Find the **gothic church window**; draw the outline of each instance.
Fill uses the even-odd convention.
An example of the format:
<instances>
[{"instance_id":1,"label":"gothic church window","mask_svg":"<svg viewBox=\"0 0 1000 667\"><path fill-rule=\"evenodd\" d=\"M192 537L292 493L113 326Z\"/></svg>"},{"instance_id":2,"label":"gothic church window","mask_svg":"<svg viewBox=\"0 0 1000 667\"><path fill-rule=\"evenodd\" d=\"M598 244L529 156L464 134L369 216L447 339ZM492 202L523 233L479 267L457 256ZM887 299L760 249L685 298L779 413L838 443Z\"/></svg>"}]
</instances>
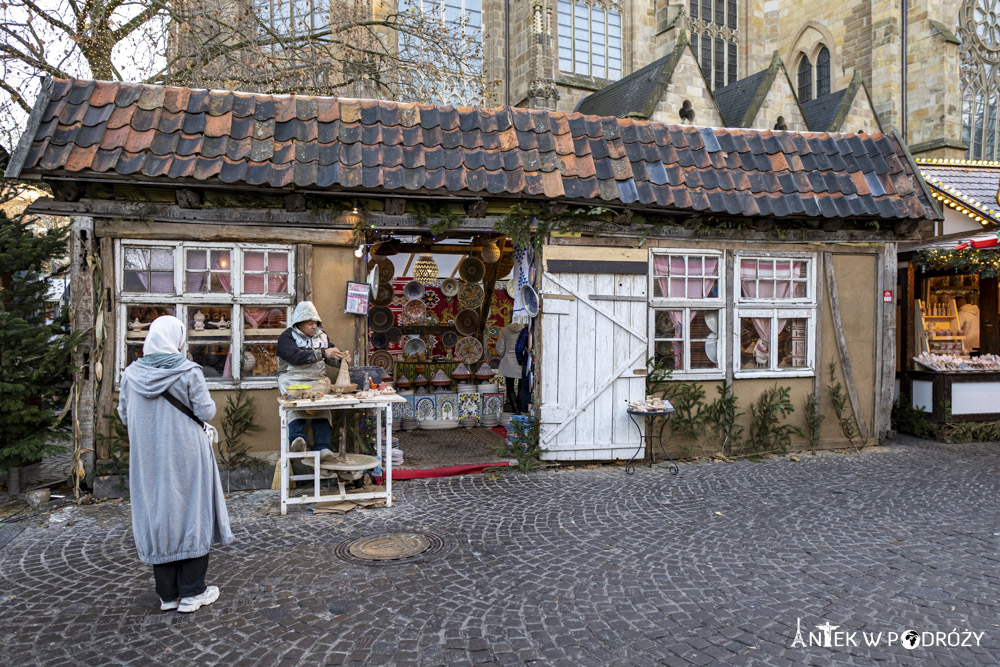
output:
<instances>
[{"instance_id":1,"label":"gothic church window","mask_svg":"<svg viewBox=\"0 0 1000 667\"><path fill-rule=\"evenodd\" d=\"M974 159L998 160L998 114L1000 103L1000 0L964 0L959 13L957 30L961 43L962 140L968 147L967 157Z\"/></svg>"},{"instance_id":2,"label":"gothic church window","mask_svg":"<svg viewBox=\"0 0 1000 667\"><path fill-rule=\"evenodd\" d=\"M816 70L816 96L819 97L830 93L830 86L831 74L830 76L831 62L829 50L825 46L820 49L817 57Z\"/></svg>"},{"instance_id":3,"label":"gothic church window","mask_svg":"<svg viewBox=\"0 0 1000 667\"><path fill-rule=\"evenodd\" d=\"M581 0L558 0L558 51L560 71L599 78L616 80L622 77L622 15L619 7L612 3L605 4L594 2L589 4Z\"/></svg>"},{"instance_id":4,"label":"gothic church window","mask_svg":"<svg viewBox=\"0 0 1000 667\"><path fill-rule=\"evenodd\" d=\"M813 82L812 77L812 67L808 56L802 55L798 65L797 72L798 96L799 102L806 102L812 99Z\"/></svg>"},{"instance_id":5,"label":"gothic church window","mask_svg":"<svg viewBox=\"0 0 1000 667\"><path fill-rule=\"evenodd\" d=\"M254 8L258 18L279 36L289 37L310 35L330 31L331 7L328 0L254 0Z\"/></svg>"},{"instance_id":6,"label":"gothic church window","mask_svg":"<svg viewBox=\"0 0 1000 667\"><path fill-rule=\"evenodd\" d=\"M689 0L688 10L691 21L691 48L699 63L706 80L711 88L717 89L735 82L739 77L738 34L738 13L739 0Z\"/></svg>"}]
</instances>

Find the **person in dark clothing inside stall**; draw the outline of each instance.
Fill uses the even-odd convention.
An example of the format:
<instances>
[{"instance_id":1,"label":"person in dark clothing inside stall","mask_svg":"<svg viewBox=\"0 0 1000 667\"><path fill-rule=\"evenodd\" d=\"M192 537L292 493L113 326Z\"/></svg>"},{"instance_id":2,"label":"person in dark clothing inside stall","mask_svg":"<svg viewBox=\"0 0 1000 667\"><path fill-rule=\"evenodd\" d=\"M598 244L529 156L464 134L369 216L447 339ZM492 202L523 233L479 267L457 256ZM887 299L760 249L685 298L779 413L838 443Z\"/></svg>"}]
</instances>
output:
<instances>
[{"instance_id":1,"label":"person in dark clothing inside stall","mask_svg":"<svg viewBox=\"0 0 1000 667\"><path fill-rule=\"evenodd\" d=\"M298 303L292 315L291 326L280 335L277 342L278 372L278 383L280 392L286 395L288 386L301 384L314 385L326 381L326 365L339 367L341 360L347 357L348 351L342 351L331 343L326 333L322 331L319 313L311 301L305 301ZM321 460L328 460L334 456L330 448L331 436L331 425L326 417L293 419L289 424L288 438L291 451L301 452L306 450L306 423L311 425L313 437L313 450L320 451Z\"/></svg>"}]
</instances>

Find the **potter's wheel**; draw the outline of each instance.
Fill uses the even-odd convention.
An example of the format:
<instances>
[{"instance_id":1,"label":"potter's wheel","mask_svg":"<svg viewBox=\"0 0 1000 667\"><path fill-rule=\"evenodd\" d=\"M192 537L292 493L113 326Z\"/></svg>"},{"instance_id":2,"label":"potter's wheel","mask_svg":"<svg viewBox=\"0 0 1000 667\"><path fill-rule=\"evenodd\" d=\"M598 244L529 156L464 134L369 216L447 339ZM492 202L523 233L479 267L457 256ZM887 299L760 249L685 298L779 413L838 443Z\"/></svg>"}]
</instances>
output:
<instances>
[{"instance_id":1,"label":"potter's wheel","mask_svg":"<svg viewBox=\"0 0 1000 667\"><path fill-rule=\"evenodd\" d=\"M320 463L320 471L336 471L338 477L346 481L359 480L364 471L376 468L381 464L380 460L373 456L356 454L337 455L332 459ZM302 462L311 467L313 466L313 460L305 457Z\"/></svg>"}]
</instances>

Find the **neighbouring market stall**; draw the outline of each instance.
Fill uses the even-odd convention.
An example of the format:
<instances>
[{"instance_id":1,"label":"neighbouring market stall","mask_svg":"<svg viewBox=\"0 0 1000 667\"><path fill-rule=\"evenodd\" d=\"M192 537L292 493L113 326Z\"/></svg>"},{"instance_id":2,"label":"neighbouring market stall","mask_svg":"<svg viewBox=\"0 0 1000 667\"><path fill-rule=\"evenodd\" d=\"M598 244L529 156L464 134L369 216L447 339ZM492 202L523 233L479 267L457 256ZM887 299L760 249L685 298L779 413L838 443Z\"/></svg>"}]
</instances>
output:
<instances>
[{"instance_id":1,"label":"neighbouring market stall","mask_svg":"<svg viewBox=\"0 0 1000 667\"><path fill-rule=\"evenodd\" d=\"M904 248L900 258L907 264L898 272L904 312L901 316L899 392L901 399L926 413L935 421L991 421L1000 418L1000 344L996 330L998 295L997 275L1000 271L1000 244L997 234L934 240Z\"/></svg>"},{"instance_id":2,"label":"neighbouring market stall","mask_svg":"<svg viewBox=\"0 0 1000 667\"><path fill-rule=\"evenodd\" d=\"M816 437L827 446L846 443L824 389L830 368L849 396L850 416L866 439L887 431L893 385L895 308L883 300L895 279L896 242L910 239L919 222L940 217L904 149L895 135L835 135L681 126L517 108L481 109L303 96L280 96L74 80L46 83L8 170L9 176L45 180L54 194L33 204L41 212L71 216L76 327L91 332L80 352L80 451L94 445L101 414L110 414L119 372L135 354L145 325L156 313L173 312L189 323L189 342L218 403L240 388L250 391L262 429L253 448L273 452L278 448L274 344L297 300L313 300L333 341L351 351L355 368L383 369L418 420L451 428L477 411L478 430L507 413L497 343L507 326L524 325L528 346L516 384L531 390L519 408L539 420L544 458L555 460L629 459L641 448L645 421L630 422L628 405L645 398L650 361L671 371L671 381L699 383L711 395L722 385L748 405L776 384L789 387L800 417L810 396L827 419ZM405 430L410 412L395 414Z\"/></svg>"}]
</instances>

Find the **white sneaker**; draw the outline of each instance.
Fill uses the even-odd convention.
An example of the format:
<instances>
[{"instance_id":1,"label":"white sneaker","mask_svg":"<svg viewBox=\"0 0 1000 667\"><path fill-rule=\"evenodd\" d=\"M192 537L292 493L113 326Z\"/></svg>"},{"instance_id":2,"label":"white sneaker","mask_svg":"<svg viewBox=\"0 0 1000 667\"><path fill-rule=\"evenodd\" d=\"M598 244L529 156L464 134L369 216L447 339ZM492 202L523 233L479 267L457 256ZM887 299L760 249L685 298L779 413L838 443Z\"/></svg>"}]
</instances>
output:
<instances>
[{"instance_id":1,"label":"white sneaker","mask_svg":"<svg viewBox=\"0 0 1000 667\"><path fill-rule=\"evenodd\" d=\"M179 598L171 601L163 601L161 598L161 603L160 610L165 611L174 610L178 608L180 602Z\"/></svg>"},{"instance_id":2,"label":"white sneaker","mask_svg":"<svg viewBox=\"0 0 1000 667\"><path fill-rule=\"evenodd\" d=\"M180 601L177 611L181 613L188 613L193 612L204 606L211 604L218 599L220 592L218 586L208 586L202 594L192 597L183 597Z\"/></svg>"},{"instance_id":3,"label":"white sneaker","mask_svg":"<svg viewBox=\"0 0 1000 667\"><path fill-rule=\"evenodd\" d=\"M290 445L290 451L295 452L304 452L306 449L306 444L305 440L301 437L296 437Z\"/></svg>"}]
</instances>

